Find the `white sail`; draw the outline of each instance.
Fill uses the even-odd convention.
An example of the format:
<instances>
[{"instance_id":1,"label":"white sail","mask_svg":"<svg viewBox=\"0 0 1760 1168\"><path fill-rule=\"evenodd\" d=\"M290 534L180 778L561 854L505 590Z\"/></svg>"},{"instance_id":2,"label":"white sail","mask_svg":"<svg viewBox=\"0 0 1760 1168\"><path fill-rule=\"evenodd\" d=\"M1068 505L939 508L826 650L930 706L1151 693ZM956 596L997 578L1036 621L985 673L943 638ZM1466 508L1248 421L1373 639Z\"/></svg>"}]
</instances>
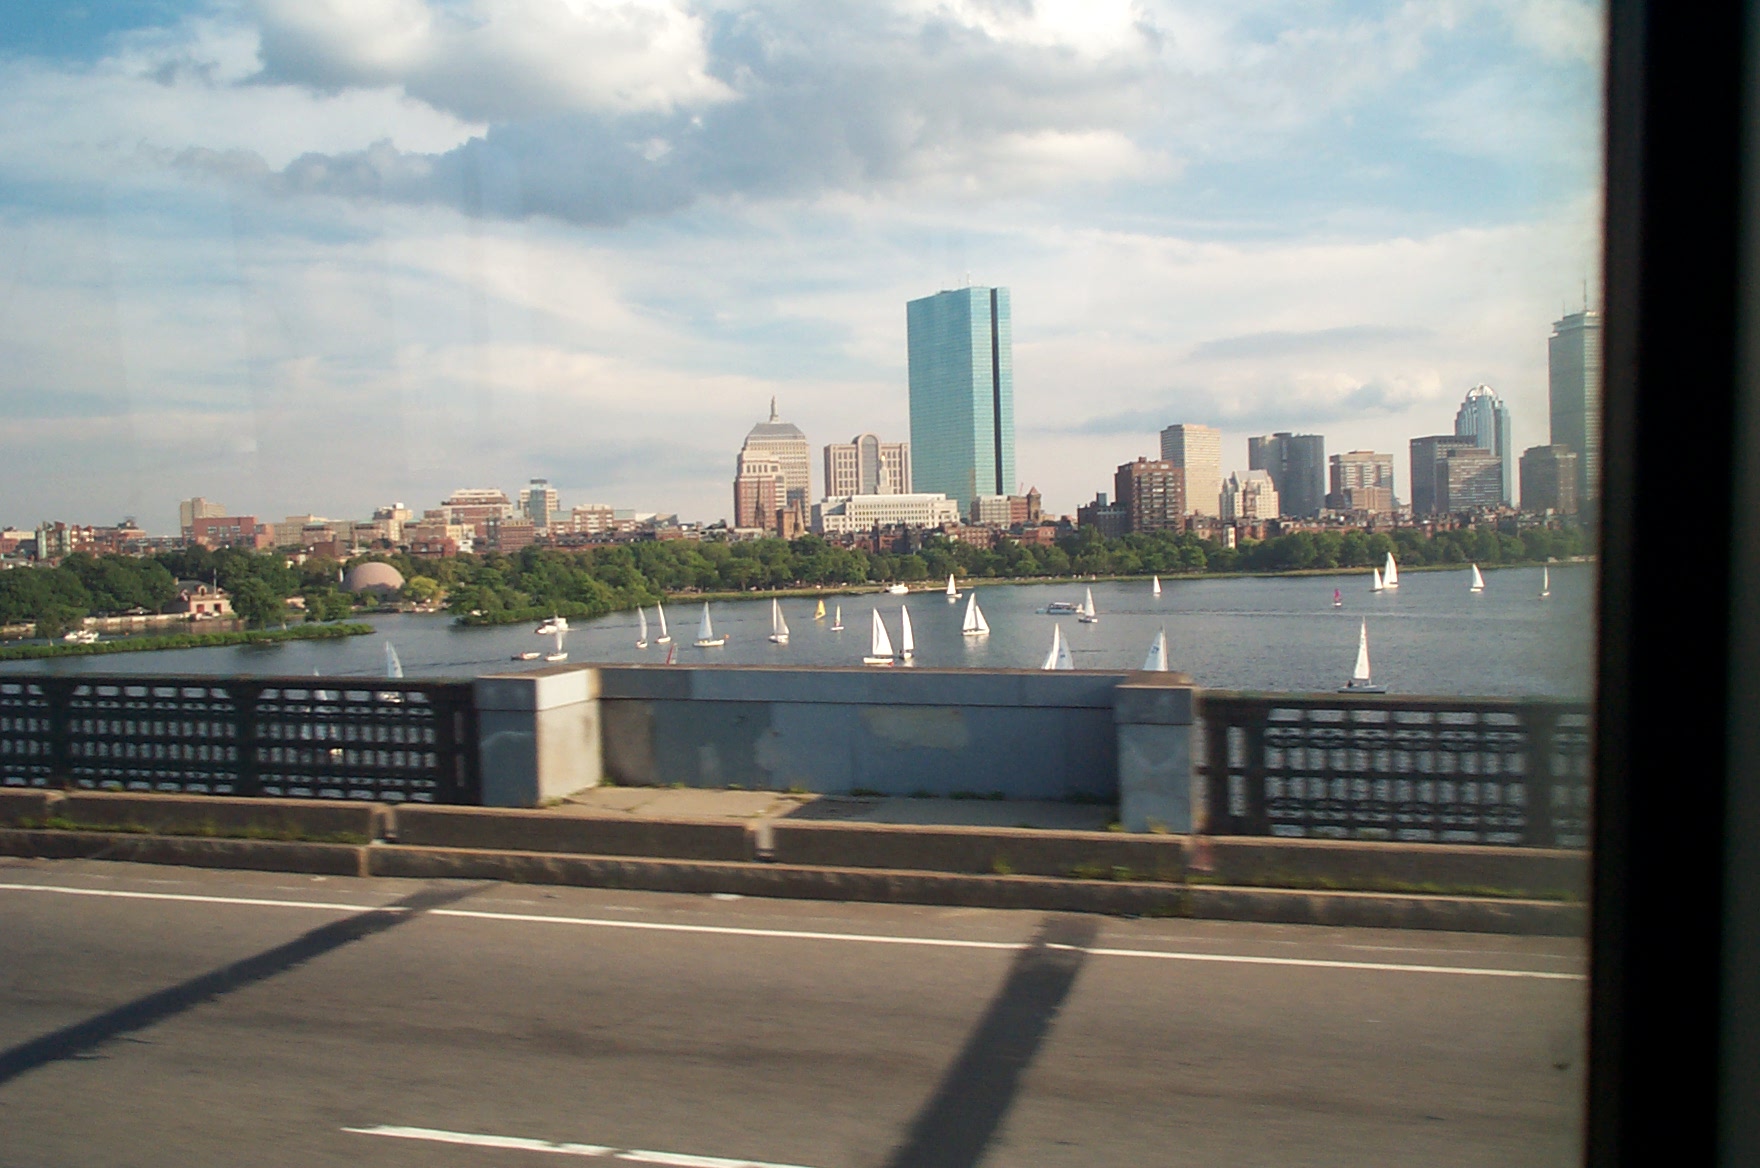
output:
<instances>
[{"instance_id":1,"label":"white sail","mask_svg":"<svg viewBox=\"0 0 1760 1168\"><path fill-rule=\"evenodd\" d=\"M1142 668L1146 671L1168 671L1166 634L1163 627L1151 643Z\"/></svg>"},{"instance_id":2,"label":"white sail","mask_svg":"<svg viewBox=\"0 0 1760 1168\"><path fill-rule=\"evenodd\" d=\"M895 656L893 645L877 609L872 612L871 657L878 658L890 658Z\"/></svg>"},{"instance_id":3,"label":"white sail","mask_svg":"<svg viewBox=\"0 0 1760 1168\"><path fill-rule=\"evenodd\" d=\"M1372 568L1372 580L1371 591L1378 592L1384 590L1385 587L1382 575L1378 568Z\"/></svg>"},{"instance_id":4,"label":"white sail","mask_svg":"<svg viewBox=\"0 0 1760 1168\"><path fill-rule=\"evenodd\" d=\"M841 617L841 605L835 607L835 613L831 631L842 631L844 627Z\"/></svg>"},{"instance_id":5,"label":"white sail","mask_svg":"<svg viewBox=\"0 0 1760 1168\"><path fill-rule=\"evenodd\" d=\"M1475 593L1483 591L1485 586L1484 580L1481 573L1476 564L1471 567L1471 578L1470 591Z\"/></svg>"},{"instance_id":6,"label":"white sail","mask_svg":"<svg viewBox=\"0 0 1760 1168\"><path fill-rule=\"evenodd\" d=\"M1549 567L1543 566L1543 578L1542 589L1540 595L1543 598L1550 597Z\"/></svg>"},{"instance_id":7,"label":"white sail","mask_svg":"<svg viewBox=\"0 0 1760 1168\"><path fill-rule=\"evenodd\" d=\"M403 667L393 644L388 640L384 642L386 677L392 679L400 679L404 677Z\"/></svg>"},{"instance_id":8,"label":"white sail","mask_svg":"<svg viewBox=\"0 0 1760 1168\"><path fill-rule=\"evenodd\" d=\"M769 640L779 643L787 643L789 636L789 630L778 600L773 598L772 605L772 633Z\"/></svg>"},{"instance_id":9,"label":"white sail","mask_svg":"<svg viewBox=\"0 0 1760 1168\"><path fill-rule=\"evenodd\" d=\"M563 646L567 630L563 628L557 628L554 632L556 647L554 652L546 655L545 659L554 662L566 660L568 655Z\"/></svg>"},{"instance_id":10,"label":"white sail","mask_svg":"<svg viewBox=\"0 0 1760 1168\"><path fill-rule=\"evenodd\" d=\"M1055 668L1059 670L1074 670L1073 660L1067 639L1058 636L1058 649Z\"/></svg>"},{"instance_id":11,"label":"white sail","mask_svg":"<svg viewBox=\"0 0 1760 1168\"><path fill-rule=\"evenodd\" d=\"M977 604L975 592L968 594L968 602L962 625L962 632L968 636L976 636L988 634L990 630L982 612Z\"/></svg>"},{"instance_id":12,"label":"white sail","mask_svg":"<svg viewBox=\"0 0 1760 1168\"><path fill-rule=\"evenodd\" d=\"M1152 577L1152 595L1157 596L1162 595L1162 586L1158 575Z\"/></svg>"},{"instance_id":13,"label":"white sail","mask_svg":"<svg viewBox=\"0 0 1760 1168\"><path fill-rule=\"evenodd\" d=\"M1091 588L1085 589L1085 598L1082 613L1087 617L1092 618L1096 616L1096 611Z\"/></svg>"},{"instance_id":14,"label":"white sail","mask_svg":"<svg viewBox=\"0 0 1760 1168\"><path fill-rule=\"evenodd\" d=\"M701 640L713 639L714 634L709 606L705 601L703 606L701 618L697 637Z\"/></svg>"},{"instance_id":15,"label":"white sail","mask_svg":"<svg viewBox=\"0 0 1760 1168\"><path fill-rule=\"evenodd\" d=\"M663 604L657 603L656 607L659 626L659 635L656 639L656 644L665 644L671 641L667 626Z\"/></svg>"},{"instance_id":16,"label":"white sail","mask_svg":"<svg viewBox=\"0 0 1760 1168\"><path fill-rule=\"evenodd\" d=\"M1359 647L1352 677L1352 685L1367 685L1371 679L1365 620L1360 627Z\"/></svg>"},{"instance_id":17,"label":"white sail","mask_svg":"<svg viewBox=\"0 0 1760 1168\"><path fill-rule=\"evenodd\" d=\"M1389 589L1398 587L1398 573L1397 566L1392 553L1388 552L1382 575L1384 587Z\"/></svg>"},{"instance_id":18,"label":"white sail","mask_svg":"<svg viewBox=\"0 0 1760 1168\"><path fill-rule=\"evenodd\" d=\"M951 601L957 599L958 593L954 575L950 573L947 581L946 590L946 597Z\"/></svg>"},{"instance_id":19,"label":"white sail","mask_svg":"<svg viewBox=\"0 0 1760 1168\"><path fill-rule=\"evenodd\" d=\"M649 634L648 624L644 609L638 606L638 632L637 647L645 647L647 643Z\"/></svg>"},{"instance_id":20,"label":"white sail","mask_svg":"<svg viewBox=\"0 0 1760 1168\"><path fill-rule=\"evenodd\" d=\"M912 625L907 608L901 605L901 657L908 660L914 656L914 638Z\"/></svg>"},{"instance_id":21,"label":"white sail","mask_svg":"<svg viewBox=\"0 0 1760 1168\"><path fill-rule=\"evenodd\" d=\"M1063 648L1060 626L1054 626L1054 634L1053 641L1041 665L1042 670L1054 670L1058 668L1058 661Z\"/></svg>"}]
</instances>

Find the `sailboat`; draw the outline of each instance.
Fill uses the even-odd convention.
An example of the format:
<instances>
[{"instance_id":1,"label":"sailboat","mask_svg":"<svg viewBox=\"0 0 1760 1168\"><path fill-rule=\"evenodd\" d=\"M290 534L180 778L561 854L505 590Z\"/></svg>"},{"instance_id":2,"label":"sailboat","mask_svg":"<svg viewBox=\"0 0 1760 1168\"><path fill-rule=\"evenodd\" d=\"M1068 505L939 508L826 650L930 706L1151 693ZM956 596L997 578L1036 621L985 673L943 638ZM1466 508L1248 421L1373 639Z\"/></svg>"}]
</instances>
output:
<instances>
[{"instance_id":1,"label":"sailboat","mask_svg":"<svg viewBox=\"0 0 1760 1168\"><path fill-rule=\"evenodd\" d=\"M1371 680L1365 619L1361 626L1358 651L1352 677L1349 682L1338 691L1342 693L1386 693L1386 687L1373 684Z\"/></svg>"},{"instance_id":2,"label":"sailboat","mask_svg":"<svg viewBox=\"0 0 1760 1168\"><path fill-rule=\"evenodd\" d=\"M913 630L907 608L901 605L901 634L900 657L905 660L910 660L914 655L914 639Z\"/></svg>"},{"instance_id":3,"label":"sailboat","mask_svg":"<svg viewBox=\"0 0 1760 1168\"><path fill-rule=\"evenodd\" d=\"M956 602L959 596L954 575L950 573L947 580L945 595L948 602L952 603Z\"/></svg>"},{"instance_id":4,"label":"sailboat","mask_svg":"<svg viewBox=\"0 0 1760 1168\"><path fill-rule=\"evenodd\" d=\"M778 600L773 598L772 605L772 632L769 637L770 642L787 645L789 639L789 630Z\"/></svg>"},{"instance_id":5,"label":"sailboat","mask_svg":"<svg viewBox=\"0 0 1760 1168\"><path fill-rule=\"evenodd\" d=\"M1061 625L1055 625L1053 643L1041 666L1042 670L1074 670L1073 661L1068 646L1061 633Z\"/></svg>"},{"instance_id":6,"label":"sailboat","mask_svg":"<svg viewBox=\"0 0 1760 1168\"><path fill-rule=\"evenodd\" d=\"M567 660L568 654L563 647L563 643L567 631L566 627L556 628L554 633L555 637L556 648L554 652L545 655L545 660L551 662L558 662Z\"/></svg>"},{"instance_id":7,"label":"sailboat","mask_svg":"<svg viewBox=\"0 0 1760 1168\"><path fill-rule=\"evenodd\" d=\"M709 605L706 601L703 605L702 616L695 645L699 647L720 647L726 644L726 635L717 636L714 632L710 615Z\"/></svg>"},{"instance_id":8,"label":"sailboat","mask_svg":"<svg viewBox=\"0 0 1760 1168\"><path fill-rule=\"evenodd\" d=\"M569 630L567 618L554 615L550 619L540 624L534 631L536 635L550 635L560 632L565 632Z\"/></svg>"},{"instance_id":9,"label":"sailboat","mask_svg":"<svg viewBox=\"0 0 1760 1168\"><path fill-rule=\"evenodd\" d=\"M1540 593L1540 598L1548 598L1551 594L1550 590L1549 571L1549 567L1543 566L1543 576L1542 589Z\"/></svg>"},{"instance_id":10,"label":"sailboat","mask_svg":"<svg viewBox=\"0 0 1760 1168\"><path fill-rule=\"evenodd\" d=\"M1385 565L1382 575L1383 584L1386 589L1393 589L1398 587L1398 573L1397 566L1392 553L1388 552Z\"/></svg>"},{"instance_id":11,"label":"sailboat","mask_svg":"<svg viewBox=\"0 0 1760 1168\"><path fill-rule=\"evenodd\" d=\"M835 606L833 622L830 627L830 631L837 632L843 631L845 627L841 619L841 605Z\"/></svg>"},{"instance_id":12,"label":"sailboat","mask_svg":"<svg viewBox=\"0 0 1760 1168\"><path fill-rule=\"evenodd\" d=\"M386 675L387 679L400 679L404 677L403 667L393 644L388 639L384 644Z\"/></svg>"},{"instance_id":13,"label":"sailboat","mask_svg":"<svg viewBox=\"0 0 1760 1168\"><path fill-rule=\"evenodd\" d=\"M648 643L648 624L645 614L645 610L638 606L638 619L639 623L638 636L636 643L636 648L646 648Z\"/></svg>"},{"instance_id":14,"label":"sailboat","mask_svg":"<svg viewBox=\"0 0 1760 1168\"><path fill-rule=\"evenodd\" d=\"M826 608L822 598L817 601L816 608L813 617L814 620L824 620L826 613Z\"/></svg>"},{"instance_id":15,"label":"sailboat","mask_svg":"<svg viewBox=\"0 0 1760 1168\"><path fill-rule=\"evenodd\" d=\"M1473 593L1478 593L1484 591L1485 586L1482 574L1475 563L1471 569L1471 582L1469 591Z\"/></svg>"},{"instance_id":16,"label":"sailboat","mask_svg":"<svg viewBox=\"0 0 1760 1168\"><path fill-rule=\"evenodd\" d=\"M1142 667L1143 671L1168 671L1168 656L1165 630L1163 626L1152 641Z\"/></svg>"},{"instance_id":17,"label":"sailboat","mask_svg":"<svg viewBox=\"0 0 1760 1168\"><path fill-rule=\"evenodd\" d=\"M1341 608L1343 604L1342 594L1341 590L1335 588L1333 603L1333 608Z\"/></svg>"},{"instance_id":18,"label":"sailboat","mask_svg":"<svg viewBox=\"0 0 1760 1168\"><path fill-rule=\"evenodd\" d=\"M663 604L657 603L657 614L659 626L659 636L655 638L655 644L668 644L672 639L668 631Z\"/></svg>"},{"instance_id":19,"label":"sailboat","mask_svg":"<svg viewBox=\"0 0 1760 1168\"><path fill-rule=\"evenodd\" d=\"M889 666L894 664L894 650L889 636L878 612L876 608L872 613L871 651L863 659L864 665Z\"/></svg>"},{"instance_id":20,"label":"sailboat","mask_svg":"<svg viewBox=\"0 0 1760 1168\"><path fill-rule=\"evenodd\" d=\"M1091 588L1087 588L1085 592L1085 599L1078 619L1080 623L1097 623L1098 618L1093 599Z\"/></svg>"},{"instance_id":21,"label":"sailboat","mask_svg":"<svg viewBox=\"0 0 1760 1168\"><path fill-rule=\"evenodd\" d=\"M1162 595L1162 586L1160 581L1158 575L1152 576L1152 595L1157 597Z\"/></svg>"},{"instance_id":22,"label":"sailboat","mask_svg":"<svg viewBox=\"0 0 1760 1168\"><path fill-rule=\"evenodd\" d=\"M988 634L990 630L982 612L977 604L975 592L970 592L968 596L968 601L962 627L962 633L968 637L984 636Z\"/></svg>"},{"instance_id":23,"label":"sailboat","mask_svg":"<svg viewBox=\"0 0 1760 1168\"><path fill-rule=\"evenodd\" d=\"M1384 590L1385 586L1381 571L1377 568L1372 568L1372 579L1371 592L1379 592Z\"/></svg>"}]
</instances>

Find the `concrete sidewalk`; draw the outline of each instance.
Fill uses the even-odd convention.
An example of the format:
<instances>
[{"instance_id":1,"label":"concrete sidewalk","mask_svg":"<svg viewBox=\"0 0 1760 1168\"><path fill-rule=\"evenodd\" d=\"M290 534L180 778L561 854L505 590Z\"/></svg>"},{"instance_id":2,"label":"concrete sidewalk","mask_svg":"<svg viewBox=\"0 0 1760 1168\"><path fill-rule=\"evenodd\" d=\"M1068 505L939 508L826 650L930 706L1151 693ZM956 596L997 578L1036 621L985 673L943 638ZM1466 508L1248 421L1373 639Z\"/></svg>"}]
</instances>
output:
<instances>
[{"instance_id":1,"label":"concrete sidewalk","mask_svg":"<svg viewBox=\"0 0 1760 1168\"><path fill-rule=\"evenodd\" d=\"M1041 801L972 799L840 796L725 789L602 786L574 794L546 809L561 815L606 816L625 815L638 818L757 822L782 820L994 828L1030 828L1067 831L1101 831L1118 818L1113 805Z\"/></svg>"}]
</instances>

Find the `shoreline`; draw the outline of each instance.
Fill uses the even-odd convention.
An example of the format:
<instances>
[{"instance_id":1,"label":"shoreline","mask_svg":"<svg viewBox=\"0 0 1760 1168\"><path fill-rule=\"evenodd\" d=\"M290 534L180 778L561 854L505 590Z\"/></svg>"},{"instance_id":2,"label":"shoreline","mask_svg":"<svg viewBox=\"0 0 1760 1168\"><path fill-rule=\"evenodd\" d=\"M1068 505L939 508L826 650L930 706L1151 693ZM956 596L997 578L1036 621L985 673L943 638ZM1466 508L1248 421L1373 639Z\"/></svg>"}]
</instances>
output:
<instances>
[{"instance_id":1,"label":"shoreline","mask_svg":"<svg viewBox=\"0 0 1760 1168\"><path fill-rule=\"evenodd\" d=\"M186 633L158 636L144 635L86 644L44 644L18 645L0 648L0 661L38 660L70 657L222 647L245 644L257 644L309 640L325 640L373 634L374 626L361 622L343 622L335 624L296 625L285 629L247 630L195 634Z\"/></svg>"}]
</instances>

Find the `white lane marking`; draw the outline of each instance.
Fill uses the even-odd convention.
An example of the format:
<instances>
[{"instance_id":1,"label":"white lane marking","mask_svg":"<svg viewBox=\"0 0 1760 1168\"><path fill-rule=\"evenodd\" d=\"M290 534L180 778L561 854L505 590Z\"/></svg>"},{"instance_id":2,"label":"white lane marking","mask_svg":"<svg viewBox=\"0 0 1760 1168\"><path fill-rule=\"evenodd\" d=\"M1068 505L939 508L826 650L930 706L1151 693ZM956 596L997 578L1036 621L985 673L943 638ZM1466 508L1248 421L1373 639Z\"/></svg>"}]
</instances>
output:
<instances>
[{"instance_id":1,"label":"white lane marking","mask_svg":"<svg viewBox=\"0 0 1760 1168\"><path fill-rule=\"evenodd\" d=\"M804 1168L804 1166L780 1164L755 1160L712 1157L637 1149L619 1149L605 1146L460 1132L404 1126L379 1125L372 1127L346 1127L341 1130L349 1133L459 1145L531 1151L582 1157L607 1158L629 1162L672 1166L676 1168Z\"/></svg>"},{"instance_id":2,"label":"white lane marking","mask_svg":"<svg viewBox=\"0 0 1760 1168\"><path fill-rule=\"evenodd\" d=\"M1020 952L1031 943L702 925L433 908L425 915L505 922L791 940L802 940ZM1230 964L1546 980L1587 981L1587 974L1541 970L1356 961L1180 951L1093 947L1084 950L1092 956ZM71 895L269 907L298 908L355 913L412 911L405 906L379 906L147 892L112 889L87 889L20 883L0 883L0 891L50 892ZM1082 948L1054 943L1047 948L1073 950Z\"/></svg>"}]
</instances>

